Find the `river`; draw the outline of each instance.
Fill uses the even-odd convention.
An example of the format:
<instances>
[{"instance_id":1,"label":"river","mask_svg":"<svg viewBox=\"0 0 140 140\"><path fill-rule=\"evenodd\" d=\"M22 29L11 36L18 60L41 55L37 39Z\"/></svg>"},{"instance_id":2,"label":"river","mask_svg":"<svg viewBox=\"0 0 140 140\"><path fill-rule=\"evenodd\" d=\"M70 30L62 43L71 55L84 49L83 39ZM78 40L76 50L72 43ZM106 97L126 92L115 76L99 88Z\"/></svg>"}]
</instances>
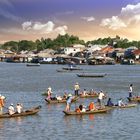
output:
<instances>
[{"instance_id":1,"label":"river","mask_svg":"<svg viewBox=\"0 0 140 140\"><path fill-rule=\"evenodd\" d=\"M140 134L139 124L140 122L140 105L134 108L120 109L115 109L106 114L102 114L79 116L65 116L62 111L65 109L65 104L50 105L46 104L44 98L41 94L46 90L48 86L52 87L53 94L62 95L66 90L66 92L74 94L73 87L76 82L80 83L81 90L85 89L93 89L97 91L103 90L105 92L113 99L113 102L117 102L118 98L122 98L127 102L128 90L129 86L132 82L134 89L134 94L139 96L140 90L140 65L111 65L89 66L82 65L78 67L84 68L84 71L99 73L106 73L107 75L103 78L83 78L77 77L76 72L68 73L60 73L55 70L60 69L65 65L42 65L38 67L27 67L26 64L14 63L0 63L0 93L6 97L6 102L5 107L8 107L12 102L15 106L18 101L24 105L24 109L36 106L41 104L42 107L40 111L37 115L31 116L14 118L6 119L0 119L0 140L33 140L31 139L40 140L70 140L74 139L79 140L126 140L139 140ZM82 103L88 105L91 100L97 100L95 99L81 99L76 103L72 104L72 109Z\"/></svg>"}]
</instances>

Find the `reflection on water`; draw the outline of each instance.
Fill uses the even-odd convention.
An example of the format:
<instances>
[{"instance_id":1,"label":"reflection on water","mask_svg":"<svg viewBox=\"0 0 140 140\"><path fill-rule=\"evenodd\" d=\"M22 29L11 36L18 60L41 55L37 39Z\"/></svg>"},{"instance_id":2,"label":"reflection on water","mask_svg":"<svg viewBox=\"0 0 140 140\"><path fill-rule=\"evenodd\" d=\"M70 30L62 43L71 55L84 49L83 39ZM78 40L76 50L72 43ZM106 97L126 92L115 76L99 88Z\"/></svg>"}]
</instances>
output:
<instances>
[{"instance_id":1,"label":"reflection on water","mask_svg":"<svg viewBox=\"0 0 140 140\"><path fill-rule=\"evenodd\" d=\"M36 115L26 117L22 117L6 119L0 119L0 140L29 140L33 139L42 140L46 139L61 140L70 140L75 139L79 140L83 139L90 140L126 140L139 140L140 105L134 108L122 109L112 109L109 113L90 115L65 116L63 112L62 112L65 108L65 104L46 104L44 99L45 97L41 95L46 89L49 86L51 86L53 91L53 95L61 95L65 92L74 93L73 86L77 81L80 84L81 90L86 89L90 89L92 88L97 91L102 90L107 92L108 96L112 98L115 103L120 97L125 99L128 95L128 87L132 82L134 86L134 91L136 95L139 95L140 91L139 85L140 81L140 65L130 66L123 66L119 65L109 66L80 66L86 71L102 73L107 73L107 76L103 78L81 78L76 76L77 72L73 73L57 73L56 70L64 67L60 65L42 65L39 67L34 68L32 67L28 68L23 64L16 64L0 63L0 91L6 98L6 102L5 106L8 107L11 102L15 105L19 102L23 104L25 109L28 108L40 105L42 106L41 111ZM72 104L70 109L74 109L80 104L84 104L86 107L92 100L96 101L96 99L88 98L90 99L79 99L78 102Z\"/></svg>"}]
</instances>

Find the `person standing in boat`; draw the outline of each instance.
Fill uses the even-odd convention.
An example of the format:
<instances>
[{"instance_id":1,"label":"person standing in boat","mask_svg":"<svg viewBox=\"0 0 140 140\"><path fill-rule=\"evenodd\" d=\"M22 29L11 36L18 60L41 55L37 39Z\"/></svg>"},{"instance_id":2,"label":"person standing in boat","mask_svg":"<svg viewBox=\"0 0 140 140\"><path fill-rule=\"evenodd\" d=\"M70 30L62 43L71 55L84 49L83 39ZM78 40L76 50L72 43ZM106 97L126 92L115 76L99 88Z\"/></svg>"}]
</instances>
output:
<instances>
[{"instance_id":1,"label":"person standing in boat","mask_svg":"<svg viewBox=\"0 0 140 140\"><path fill-rule=\"evenodd\" d=\"M50 100L51 100L52 92L52 90L50 86L49 86L47 90L47 99Z\"/></svg>"},{"instance_id":2,"label":"person standing in boat","mask_svg":"<svg viewBox=\"0 0 140 140\"><path fill-rule=\"evenodd\" d=\"M133 94L133 84L130 84L129 89L129 98L132 98Z\"/></svg>"},{"instance_id":3,"label":"person standing in boat","mask_svg":"<svg viewBox=\"0 0 140 140\"><path fill-rule=\"evenodd\" d=\"M98 102L100 107L102 108L103 106L103 100L105 96L106 95L102 92L104 91L100 91L99 95L98 96Z\"/></svg>"},{"instance_id":4,"label":"person standing in boat","mask_svg":"<svg viewBox=\"0 0 140 140\"><path fill-rule=\"evenodd\" d=\"M73 99L72 94L69 94L66 101L66 109L64 110L69 111L70 111L70 108L72 100Z\"/></svg>"},{"instance_id":5,"label":"person standing in boat","mask_svg":"<svg viewBox=\"0 0 140 140\"><path fill-rule=\"evenodd\" d=\"M80 87L80 86L78 82L76 82L76 84L74 86L75 96L78 96L79 95L78 91L79 93Z\"/></svg>"},{"instance_id":6,"label":"person standing in boat","mask_svg":"<svg viewBox=\"0 0 140 140\"><path fill-rule=\"evenodd\" d=\"M5 97L1 95L0 96L0 114L4 113L3 112L3 108L5 103Z\"/></svg>"}]
</instances>

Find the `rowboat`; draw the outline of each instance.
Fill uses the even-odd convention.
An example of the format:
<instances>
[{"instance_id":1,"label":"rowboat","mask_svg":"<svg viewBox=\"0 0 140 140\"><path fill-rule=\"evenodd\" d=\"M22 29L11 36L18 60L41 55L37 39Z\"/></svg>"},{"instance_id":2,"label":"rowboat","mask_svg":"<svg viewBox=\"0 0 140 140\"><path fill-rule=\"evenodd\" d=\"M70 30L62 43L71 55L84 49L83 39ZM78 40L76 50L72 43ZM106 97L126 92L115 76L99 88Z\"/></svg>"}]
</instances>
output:
<instances>
[{"instance_id":1,"label":"rowboat","mask_svg":"<svg viewBox=\"0 0 140 140\"><path fill-rule=\"evenodd\" d=\"M112 108L127 108L136 107L138 105L136 104L127 104L123 106L106 106L106 107L114 109Z\"/></svg>"},{"instance_id":2,"label":"rowboat","mask_svg":"<svg viewBox=\"0 0 140 140\"><path fill-rule=\"evenodd\" d=\"M70 73L68 72L72 73L74 71L70 70L66 70L62 69L63 70L56 70L57 72L66 73Z\"/></svg>"},{"instance_id":3,"label":"rowboat","mask_svg":"<svg viewBox=\"0 0 140 140\"><path fill-rule=\"evenodd\" d=\"M64 67L61 69L66 70L72 70L70 71L75 70L83 70L81 68L71 67Z\"/></svg>"},{"instance_id":4,"label":"rowboat","mask_svg":"<svg viewBox=\"0 0 140 140\"><path fill-rule=\"evenodd\" d=\"M80 73L82 74L77 74L78 77L93 78L100 78L106 76L106 74L97 74L93 73L95 74L87 73Z\"/></svg>"},{"instance_id":5,"label":"rowboat","mask_svg":"<svg viewBox=\"0 0 140 140\"><path fill-rule=\"evenodd\" d=\"M66 99L58 100L48 100L46 97L45 101L49 104L64 103L66 103ZM80 97L74 97L72 100L72 102L76 102L79 98Z\"/></svg>"},{"instance_id":6,"label":"rowboat","mask_svg":"<svg viewBox=\"0 0 140 140\"><path fill-rule=\"evenodd\" d=\"M40 63L29 63L27 64L25 65L27 66L40 66Z\"/></svg>"},{"instance_id":7,"label":"rowboat","mask_svg":"<svg viewBox=\"0 0 140 140\"><path fill-rule=\"evenodd\" d=\"M140 102L140 97L138 96L136 97L129 98L128 96L128 100L131 102Z\"/></svg>"},{"instance_id":8,"label":"rowboat","mask_svg":"<svg viewBox=\"0 0 140 140\"><path fill-rule=\"evenodd\" d=\"M98 94L96 93L92 94L84 94L86 95L80 94L79 97L82 98L91 98L98 97Z\"/></svg>"},{"instance_id":9,"label":"rowboat","mask_svg":"<svg viewBox=\"0 0 140 140\"><path fill-rule=\"evenodd\" d=\"M5 113L0 115L0 118L6 118L19 117L26 116L33 115L37 114L40 110L41 106L37 106L37 107L32 108L24 111L20 113L15 113L11 115L9 113Z\"/></svg>"},{"instance_id":10,"label":"rowboat","mask_svg":"<svg viewBox=\"0 0 140 140\"><path fill-rule=\"evenodd\" d=\"M93 114L102 113L106 113L111 109L107 108L102 108L104 109L100 109L91 111L82 112L68 111L64 111L62 112L66 115L82 115Z\"/></svg>"}]
</instances>

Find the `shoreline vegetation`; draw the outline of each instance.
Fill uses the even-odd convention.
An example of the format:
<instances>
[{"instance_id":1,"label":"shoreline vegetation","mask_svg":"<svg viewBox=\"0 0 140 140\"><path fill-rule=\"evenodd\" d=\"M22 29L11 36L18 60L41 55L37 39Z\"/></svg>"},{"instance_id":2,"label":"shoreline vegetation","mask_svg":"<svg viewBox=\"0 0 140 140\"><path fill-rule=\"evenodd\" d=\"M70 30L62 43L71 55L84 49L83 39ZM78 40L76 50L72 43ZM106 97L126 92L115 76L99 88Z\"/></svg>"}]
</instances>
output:
<instances>
[{"instance_id":1,"label":"shoreline vegetation","mask_svg":"<svg viewBox=\"0 0 140 140\"><path fill-rule=\"evenodd\" d=\"M30 63L52 64L83 64L96 65L107 64L109 65L121 63L119 64L129 64L127 65L135 64L139 64L140 56L140 41L129 41L129 40L125 38L125 39L122 38L117 35L113 38L109 37L105 38L99 38L95 40L85 42L84 40L79 39L79 37L72 35L64 34L66 35L58 35L57 38L53 39L48 38L46 39L42 38L35 41L22 40L20 41L13 41L5 42L4 44L0 45L0 61L5 62L14 62L27 63L32 62Z\"/></svg>"}]
</instances>

